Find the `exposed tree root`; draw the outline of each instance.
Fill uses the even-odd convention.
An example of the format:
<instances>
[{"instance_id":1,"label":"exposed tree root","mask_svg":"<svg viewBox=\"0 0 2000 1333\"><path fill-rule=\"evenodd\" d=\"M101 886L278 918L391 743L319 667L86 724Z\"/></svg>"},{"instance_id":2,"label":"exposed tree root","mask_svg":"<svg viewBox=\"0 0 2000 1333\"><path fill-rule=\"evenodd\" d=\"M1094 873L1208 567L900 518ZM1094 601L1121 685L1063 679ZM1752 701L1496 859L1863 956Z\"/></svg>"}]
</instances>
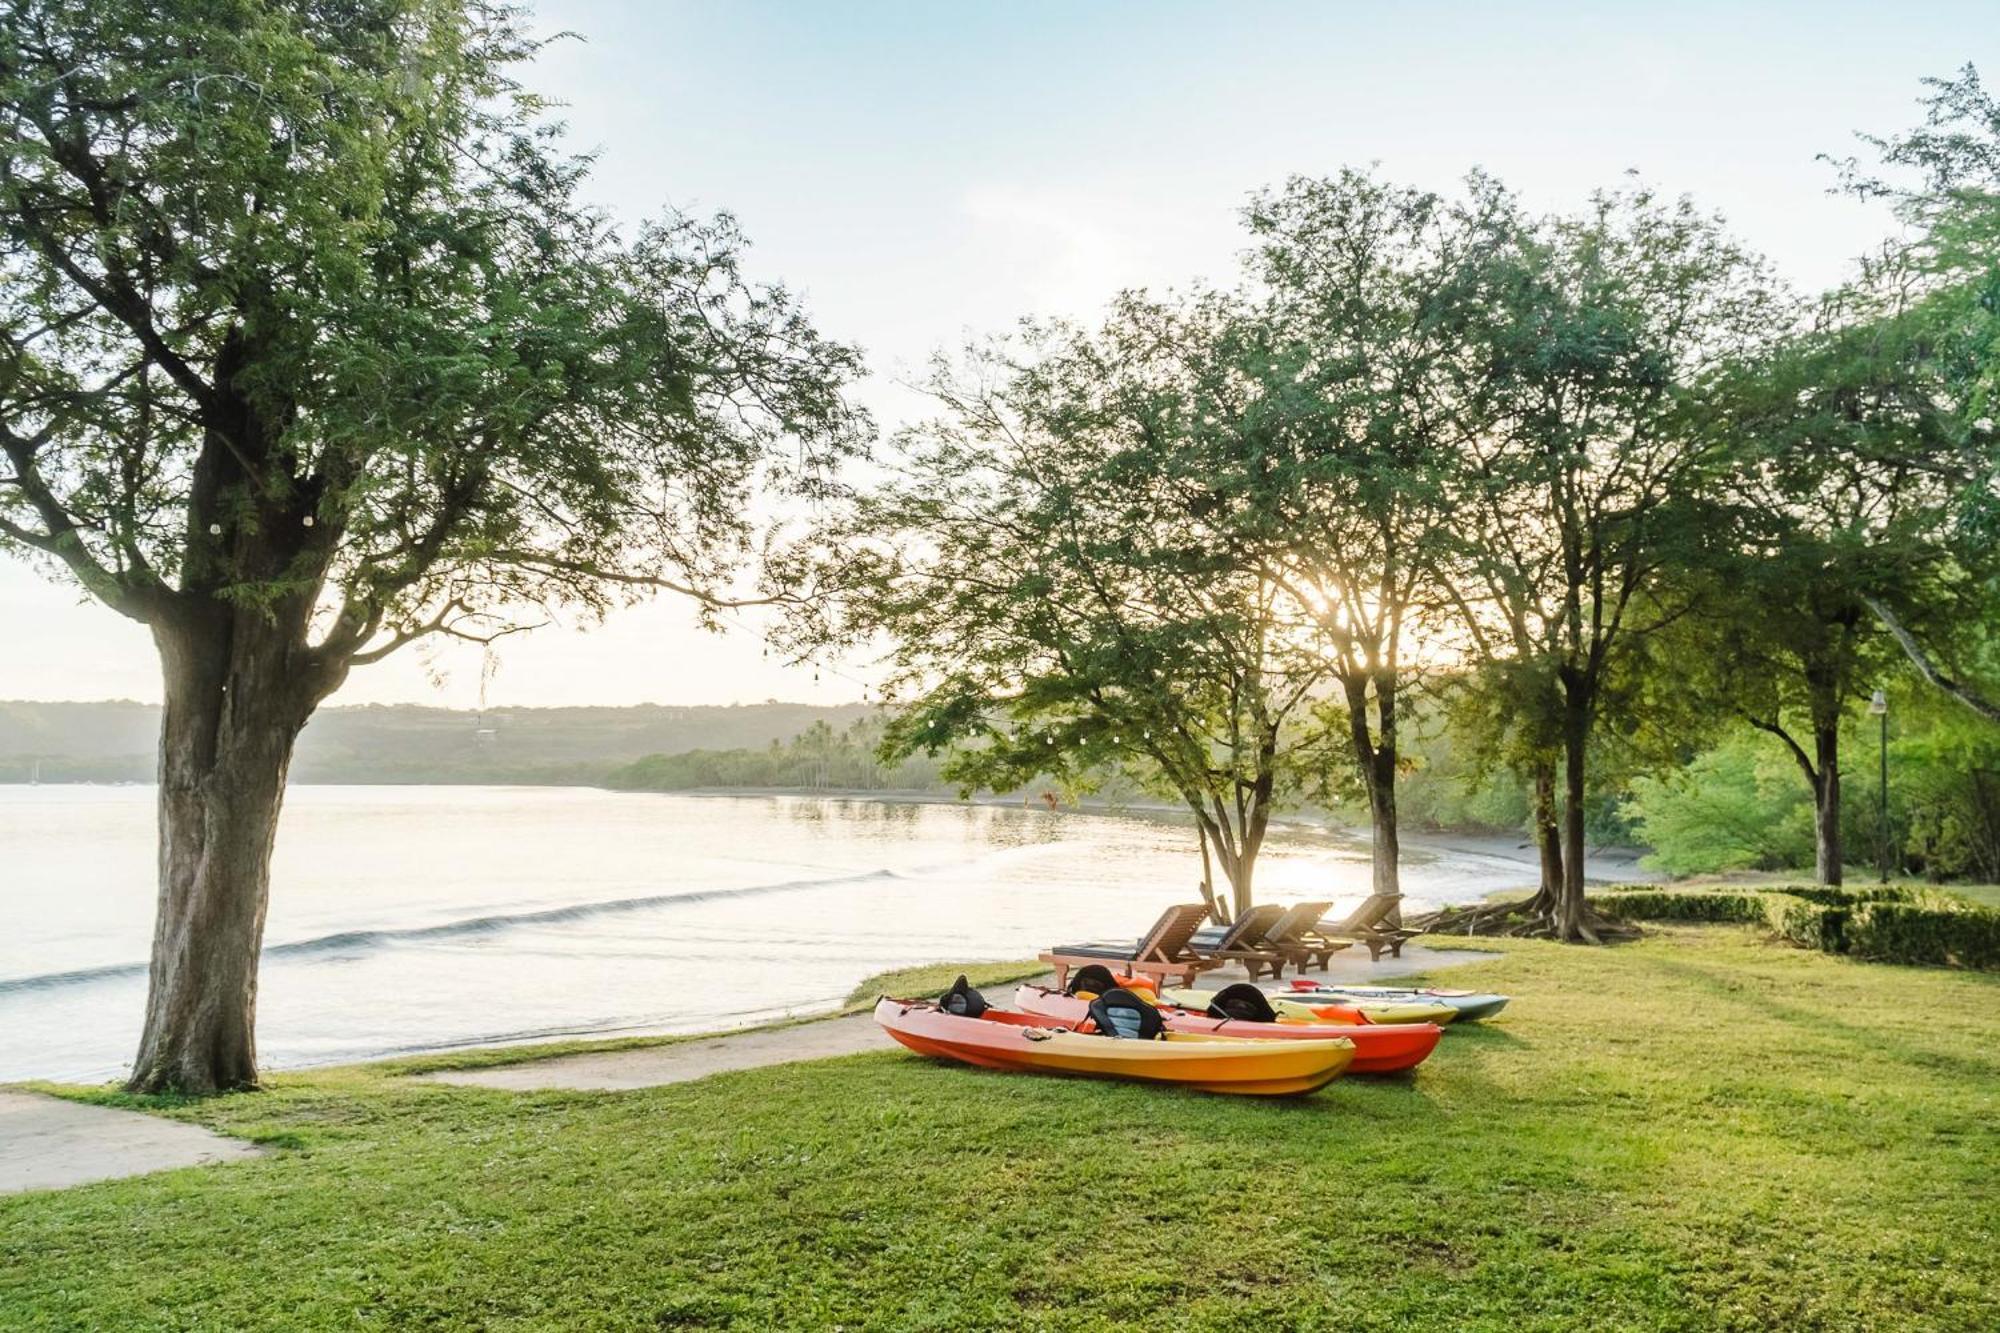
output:
<instances>
[{"instance_id":1,"label":"exposed tree root","mask_svg":"<svg viewBox=\"0 0 2000 1333\"><path fill-rule=\"evenodd\" d=\"M1594 944L1636 939L1643 933L1636 925L1586 908L1573 930L1564 930L1559 912L1539 898L1523 901L1448 908L1415 920L1412 924L1431 934L1552 939Z\"/></svg>"}]
</instances>

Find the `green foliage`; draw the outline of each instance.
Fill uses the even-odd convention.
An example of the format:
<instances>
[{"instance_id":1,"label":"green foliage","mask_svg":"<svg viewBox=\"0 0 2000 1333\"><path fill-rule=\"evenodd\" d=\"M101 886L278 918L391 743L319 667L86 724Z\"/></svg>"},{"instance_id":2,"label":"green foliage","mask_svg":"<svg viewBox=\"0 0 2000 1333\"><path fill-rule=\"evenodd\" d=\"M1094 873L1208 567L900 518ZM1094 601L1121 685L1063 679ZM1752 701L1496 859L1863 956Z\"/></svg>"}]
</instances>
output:
<instances>
[{"instance_id":1,"label":"green foliage","mask_svg":"<svg viewBox=\"0 0 2000 1333\"><path fill-rule=\"evenodd\" d=\"M1036 1331L1516 1328L1989 1330L2000 1318L2000 1254L1989 1242L2000 1036L1992 978L1947 971L1908 971L1885 1006L1882 971L1811 952L1763 948L1738 933L1670 927L1612 951L1502 941L1493 960L1431 978L1516 996L1498 1022L1448 1030L1436 1054L1407 1079L1344 1078L1316 1096L1280 1105L1118 1084L993 1073L928 1061L897 1050L620 1093L511 1094L345 1069L274 1075L269 1089L164 1112L275 1145L260 1160L0 1199L0 1325L30 1329L461 1327L935 1329ZM1281 1207L1263 1181L1339 1207Z\"/></svg>"},{"instance_id":2,"label":"green foliage","mask_svg":"<svg viewBox=\"0 0 2000 1333\"><path fill-rule=\"evenodd\" d=\"M668 215L624 238L581 198L589 161L571 156L515 74L540 48L517 9L451 0L346 0L337 4L22 0L0 27L0 260L9 278L0 288L0 544L41 556L118 611L198 640L239 609L273 630L303 716L358 664L428 632L490 637L535 603L569 601L600 609L646 586L716 587L746 554L748 490L761 479L816 492L827 464L859 445L866 424L840 397L860 366L854 350L820 338L785 291L745 281L735 223Z\"/></svg>"},{"instance_id":3,"label":"green foliage","mask_svg":"<svg viewBox=\"0 0 2000 1333\"><path fill-rule=\"evenodd\" d=\"M1647 863L1680 876L1738 869L1809 869L1813 863L1812 794L1784 745L1752 727L1741 726L1670 773L1638 775L1631 783L1630 807L1638 840L1653 849ZM1937 879L2000 880L2000 730L1924 695L1899 690L1891 706L1895 729L1890 748L1890 837L1899 869ZM1852 864L1873 862L1878 835L1875 719L1851 709L1841 728L1844 841Z\"/></svg>"},{"instance_id":4,"label":"green foliage","mask_svg":"<svg viewBox=\"0 0 2000 1333\"><path fill-rule=\"evenodd\" d=\"M1845 939L1847 950L1859 957L1898 963L1944 965L1983 970L2000 970L2000 912L1936 897L1921 903L1876 902L1857 908L1847 925Z\"/></svg>"},{"instance_id":5,"label":"green foliage","mask_svg":"<svg viewBox=\"0 0 2000 1333\"><path fill-rule=\"evenodd\" d=\"M1652 850L1646 863L1673 874L1709 873L1732 869L1777 869L1811 865L1813 857L1813 806L1811 790L1800 780L1792 759L1773 744L1745 728L1680 769L1656 776L1640 776L1633 781L1631 800L1636 836Z\"/></svg>"}]
</instances>

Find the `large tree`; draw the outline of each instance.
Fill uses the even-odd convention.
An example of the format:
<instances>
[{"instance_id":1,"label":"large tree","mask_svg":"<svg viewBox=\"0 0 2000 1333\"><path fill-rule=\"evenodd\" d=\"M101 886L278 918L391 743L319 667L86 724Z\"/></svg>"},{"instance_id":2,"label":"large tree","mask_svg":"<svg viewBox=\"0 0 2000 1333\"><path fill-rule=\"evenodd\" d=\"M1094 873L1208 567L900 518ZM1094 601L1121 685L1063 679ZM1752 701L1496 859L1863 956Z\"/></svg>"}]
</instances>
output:
<instances>
[{"instance_id":1,"label":"large tree","mask_svg":"<svg viewBox=\"0 0 2000 1333\"><path fill-rule=\"evenodd\" d=\"M1924 603L1870 595L1868 605L1926 680L1986 719L2000 722L2000 691L1978 683L1953 660L1973 661L1983 636L1961 632L1990 618L2000 601L2000 102L1986 90L1975 67L1967 65L1952 77L1927 79L1922 126L1887 138L1862 136L1878 160L1871 168L1845 162L1845 185L1858 195L1889 200L1905 232L1868 261L1850 291L1861 332L1891 339L1908 351L1899 366L1899 388L1913 411L1934 427L1923 460L1930 481L1943 484L1944 498L1933 506L1934 538L1950 549L1957 567L1929 588ZM1950 598L1960 614L1934 618L1931 630L1915 622L1922 607Z\"/></svg>"},{"instance_id":2,"label":"large tree","mask_svg":"<svg viewBox=\"0 0 2000 1333\"><path fill-rule=\"evenodd\" d=\"M1235 380L1253 382L1259 393L1258 430L1243 431L1224 413L1201 413L1190 431L1194 456L1170 463L1207 491L1227 542L1240 549L1288 596L1332 667L1336 713L1370 814L1374 893L1400 898L1397 780L1402 758L1399 737L1413 657L1435 636L1446 596L1439 586L1441 551L1452 520L1442 479L1475 423L1469 405L1454 400L1450 364L1492 255L1512 238L1513 205L1490 180L1475 175L1464 198L1454 201L1350 171L1329 179L1298 179L1255 200L1246 213L1255 244L1250 263L1259 338L1235 341Z\"/></svg>"},{"instance_id":3,"label":"large tree","mask_svg":"<svg viewBox=\"0 0 2000 1333\"><path fill-rule=\"evenodd\" d=\"M1519 691L1520 734L1542 746L1541 773L1561 761L1560 883L1547 884L1519 913L1560 939L1595 938L1583 896L1588 765L1594 735L1618 689L1633 689L1639 641L1683 613L1663 578L1710 529L1714 441L1702 428L1706 385L1720 368L1743 358L1781 325L1782 314L1762 266L1687 201L1667 203L1633 190L1599 196L1588 210L1520 228L1517 243L1496 257L1486 281L1484 316L1470 327L1461 349L1459 398L1478 418L1451 482L1457 544L1454 581L1466 631L1498 680Z\"/></svg>"},{"instance_id":4,"label":"large tree","mask_svg":"<svg viewBox=\"0 0 2000 1333\"><path fill-rule=\"evenodd\" d=\"M200 1093L254 1085L256 976L277 821L294 737L349 672L429 633L491 638L528 607L561 600L599 609L623 592L669 586L712 597L747 545L742 500L761 474L805 486L860 435L839 394L856 358L818 337L783 291L746 285L733 226L669 218L626 241L577 197L587 164L568 155L511 73L537 49L512 8L450 0L8 0L0 48L0 543L37 556L114 610L148 626L160 654L165 704L159 759L159 894L145 1026L129 1086Z\"/></svg>"}]
</instances>

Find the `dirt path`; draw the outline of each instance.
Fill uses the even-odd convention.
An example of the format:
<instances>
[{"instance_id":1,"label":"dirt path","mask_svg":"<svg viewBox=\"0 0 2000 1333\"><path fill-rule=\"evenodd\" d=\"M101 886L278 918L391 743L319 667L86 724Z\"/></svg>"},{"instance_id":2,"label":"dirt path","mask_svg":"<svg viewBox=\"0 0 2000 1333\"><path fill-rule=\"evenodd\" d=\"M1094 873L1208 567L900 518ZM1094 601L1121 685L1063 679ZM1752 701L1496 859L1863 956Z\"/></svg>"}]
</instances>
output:
<instances>
[{"instance_id":1,"label":"dirt path","mask_svg":"<svg viewBox=\"0 0 2000 1333\"><path fill-rule=\"evenodd\" d=\"M38 1094L0 1091L0 1194L68 1186L177 1168L245 1159L261 1155L256 1146L195 1126L143 1113L77 1103Z\"/></svg>"},{"instance_id":2,"label":"dirt path","mask_svg":"<svg viewBox=\"0 0 2000 1333\"><path fill-rule=\"evenodd\" d=\"M566 1090L627 1090L695 1080L717 1073L892 1048L868 1013L782 1027L755 1029L659 1046L561 1056L477 1070L447 1071L421 1076L431 1081L517 1091ZM1466 950L1433 950L1411 943L1401 959L1369 964L1364 950L1358 960L1337 954L1328 979L1351 983L1404 976L1437 968L1491 960L1493 954ZM1204 976L1204 986L1245 979L1234 968ZM985 991L989 1002L1005 1006L1015 990L1011 985Z\"/></svg>"}]
</instances>

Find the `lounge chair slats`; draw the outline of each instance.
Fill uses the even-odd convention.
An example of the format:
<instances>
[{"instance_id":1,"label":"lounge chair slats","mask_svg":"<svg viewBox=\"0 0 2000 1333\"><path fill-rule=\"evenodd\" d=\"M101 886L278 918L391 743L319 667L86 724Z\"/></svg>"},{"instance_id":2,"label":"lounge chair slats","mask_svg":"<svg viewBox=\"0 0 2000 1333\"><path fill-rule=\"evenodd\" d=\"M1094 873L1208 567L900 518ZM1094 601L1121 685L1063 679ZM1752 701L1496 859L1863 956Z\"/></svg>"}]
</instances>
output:
<instances>
[{"instance_id":1,"label":"lounge chair slats","mask_svg":"<svg viewBox=\"0 0 2000 1333\"><path fill-rule=\"evenodd\" d=\"M1071 965L1086 962L1118 962L1131 972L1150 977L1163 986L1177 980L1180 985L1190 985L1199 973L1221 964L1192 952L1187 945L1208 914L1208 906L1202 902L1172 906L1134 946L1098 943L1059 946L1041 954L1040 958L1054 967L1057 987L1065 986Z\"/></svg>"}]
</instances>

